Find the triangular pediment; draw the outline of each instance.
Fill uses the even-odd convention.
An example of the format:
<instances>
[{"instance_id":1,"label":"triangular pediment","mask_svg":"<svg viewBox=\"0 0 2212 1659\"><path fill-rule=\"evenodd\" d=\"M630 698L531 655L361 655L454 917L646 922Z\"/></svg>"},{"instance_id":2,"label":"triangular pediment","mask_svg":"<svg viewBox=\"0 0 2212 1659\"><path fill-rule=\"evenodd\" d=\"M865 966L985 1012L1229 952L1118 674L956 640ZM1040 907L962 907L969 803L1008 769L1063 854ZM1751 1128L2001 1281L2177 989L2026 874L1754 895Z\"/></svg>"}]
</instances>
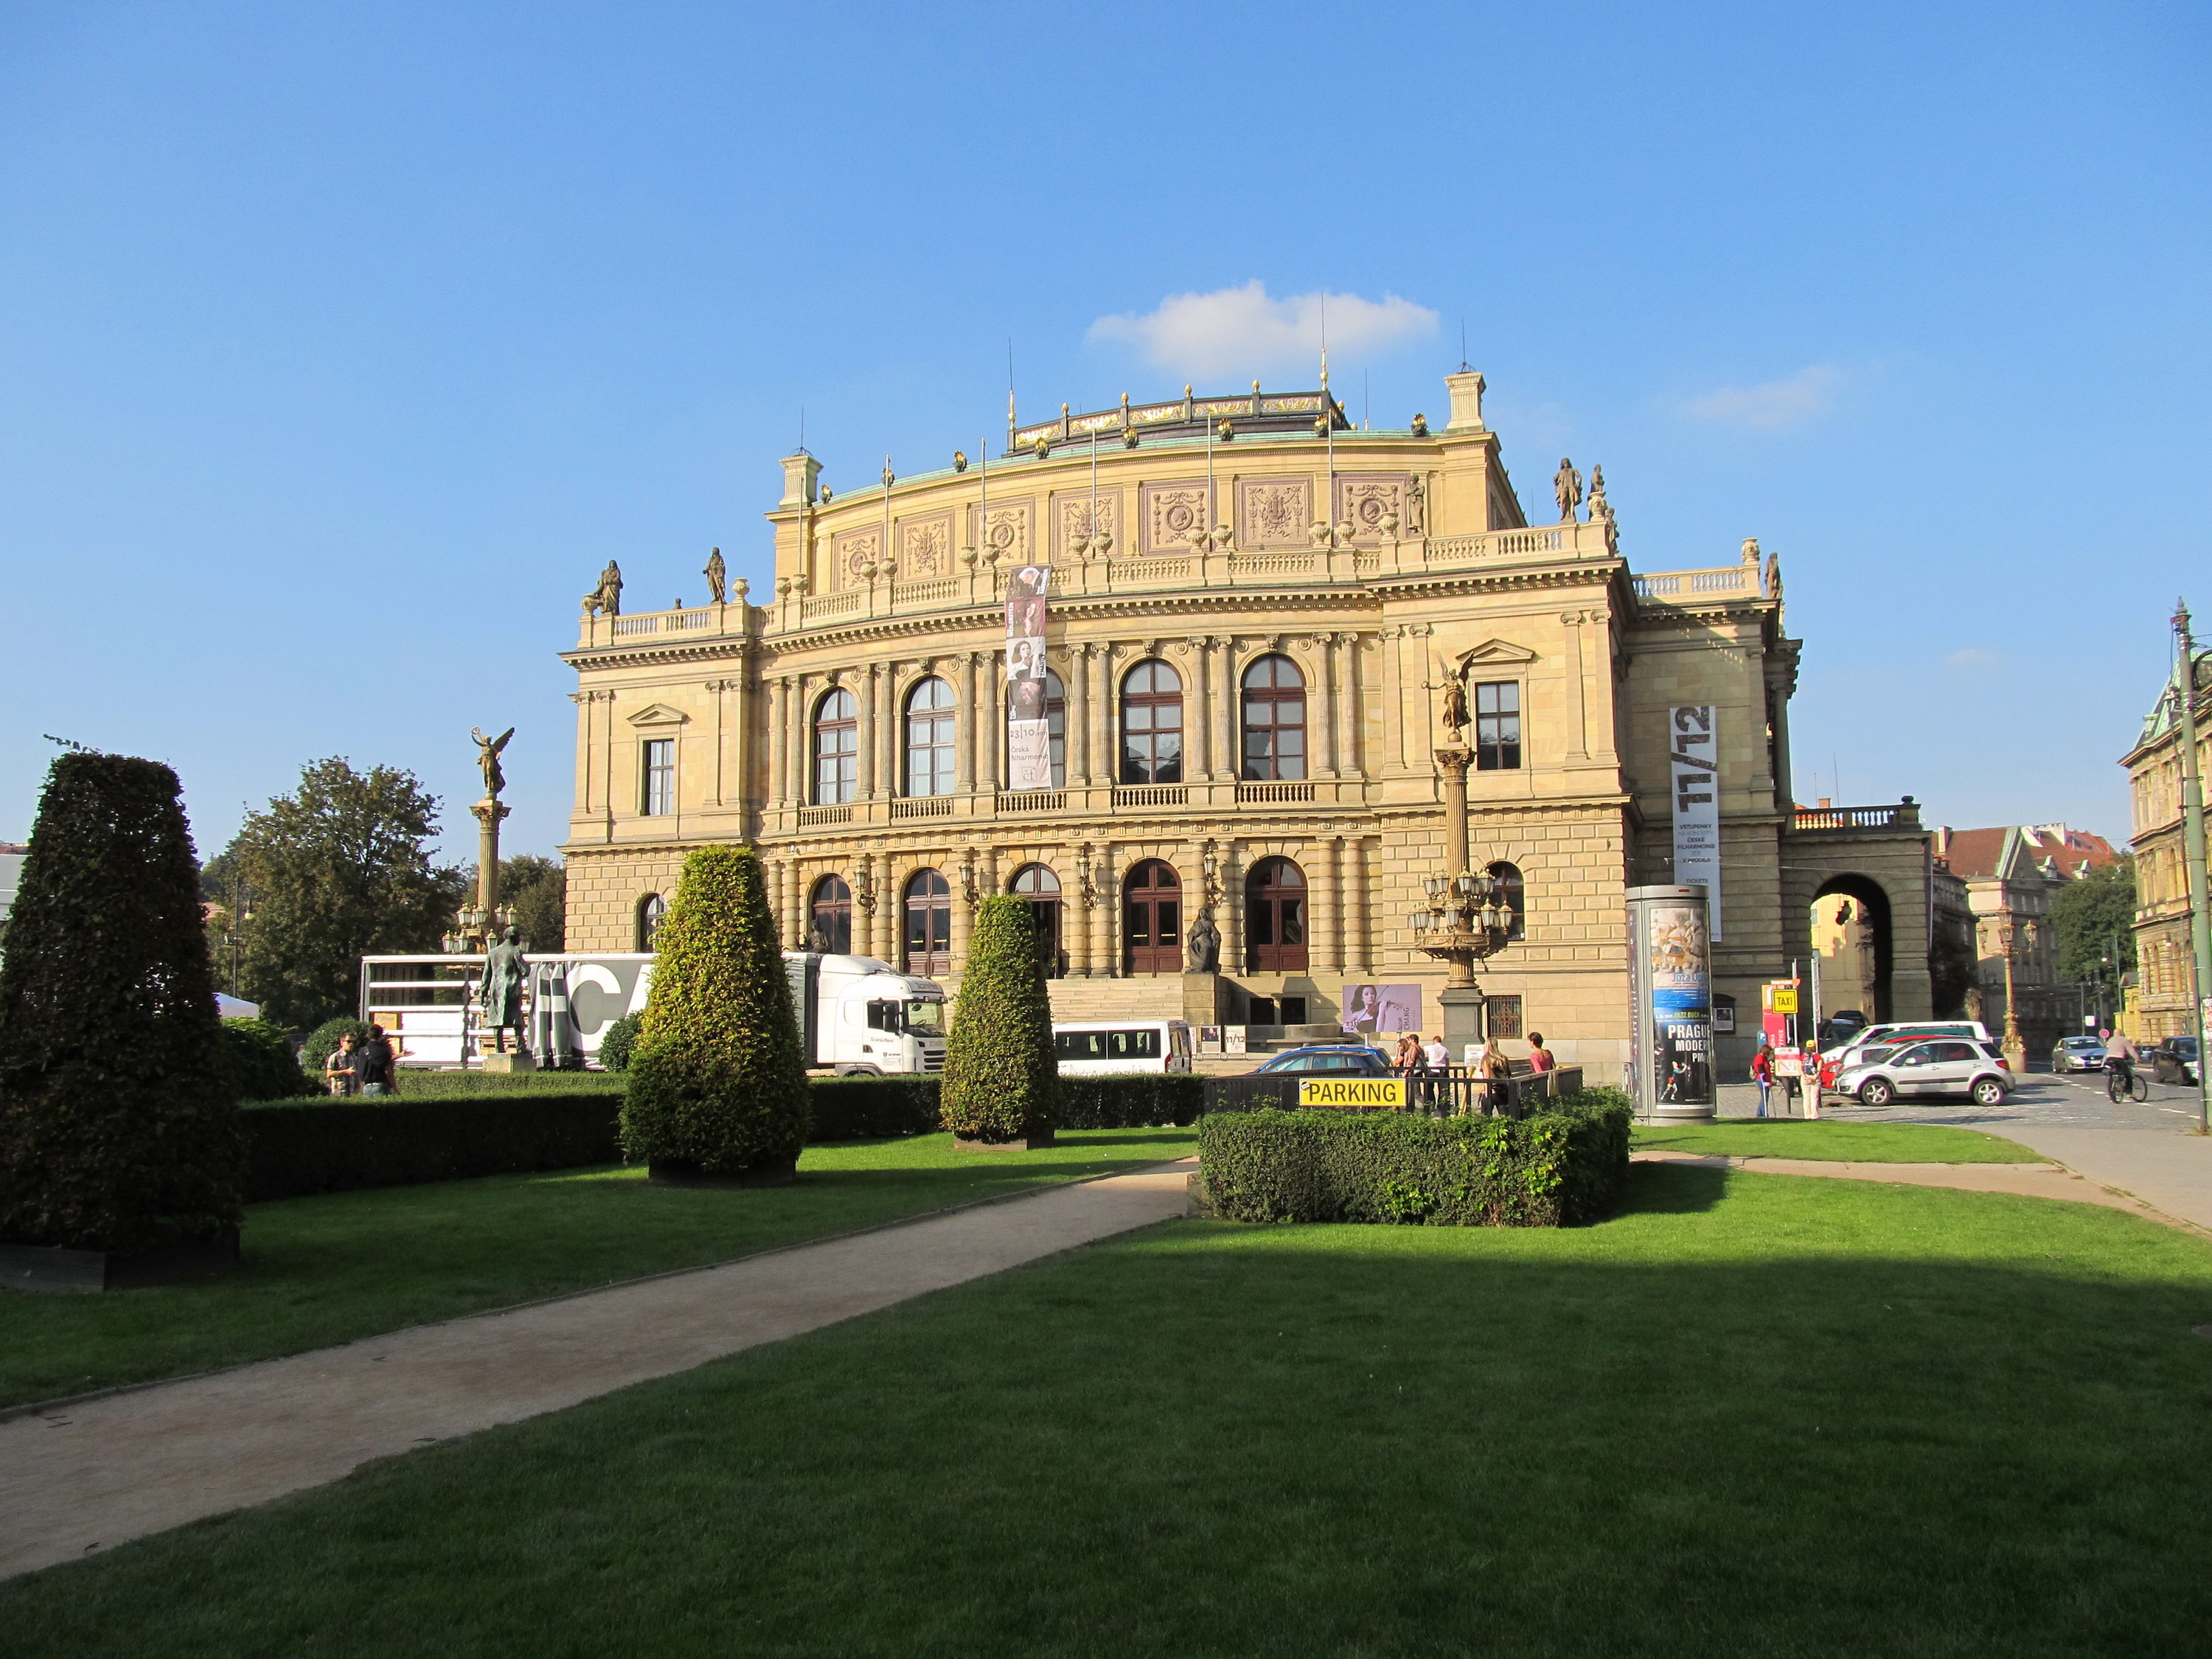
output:
<instances>
[{"instance_id":1,"label":"triangular pediment","mask_svg":"<svg viewBox=\"0 0 2212 1659\"><path fill-rule=\"evenodd\" d=\"M1537 653L1522 646L1500 639L1494 638L1462 653L1457 661L1465 666L1521 665L1537 661Z\"/></svg>"},{"instance_id":2,"label":"triangular pediment","mask_svg":"<svg viewBox=\"0 0 2212 1659\"><path fill-rule=\"evenodd\" d=\"M629 723L635 726L668 726L688 722L689 716L681 711L665 704L654 703L628 717Z\"/></svg>"}]
</instances>

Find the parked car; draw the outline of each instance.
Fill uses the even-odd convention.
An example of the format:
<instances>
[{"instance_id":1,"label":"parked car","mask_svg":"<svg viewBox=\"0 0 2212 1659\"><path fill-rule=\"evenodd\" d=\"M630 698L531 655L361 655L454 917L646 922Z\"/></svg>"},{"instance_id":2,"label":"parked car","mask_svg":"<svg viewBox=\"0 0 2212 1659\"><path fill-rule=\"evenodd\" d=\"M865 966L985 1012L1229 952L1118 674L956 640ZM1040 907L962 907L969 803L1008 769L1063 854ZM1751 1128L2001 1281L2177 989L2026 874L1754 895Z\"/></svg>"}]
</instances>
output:
<instances>
[{"instance_id":1,"label":"parked car","mask_svg":"<svg viewBox=\"0 0 2212 1659\"><path fill-rule=\"evenodd\" d=\"M1854 1010L1838 1011L1820 1023L1816 1031L1815 1046L1821 1050L1844 1046L1866 1030L1869 1023L1863 1012Z\"/></svg>"},{"instance_id":2,"label":"parked car","mask_svg":"<svg viewBox=\"0 0 2212 1659\"><path fill-rule=\"evenodd\" d=\"M2194 1085L2198 1080L2198 1059L2197 1039L2191 1036L2177 1036L2162 1040L2151 1051L2154 1078L2158 1082Z\"/></svg>"},{"instance_id":3,"label":"parked car","mask_svg":"<svg viewBox=\"0 0 2212 1659\"><path fill-rule=\"evenodd\" d=\"M1872 1062L1854 1066L1839 1073L1835 1087L1870 1108L1886 1107L1899 1096L1966 1096L1982 1106L2000 1105L2014 1085L2014 1077L1996 1044L1956 1038L1914 1042Z\"/></svg>"},{"instance_id":4,"label":"parked car","mask_svg":"<svg viewBox=\"0 0 2212 1659\"><path fill-rule=\"evenodd\" d=\"M1308 1044L1273 1055L1248 1075L1291 1073L1322 1073L1358 1076L1385 1077L1397 1075L1382 1052L1360 1044Z\"/></svg>"},{"instance_id":5,"label":"parked car","mask_svg":"<svg viewBox=\"0 0 2212 1659\"><path fill-rule=\"evenodd\" d=\"M2051 1053L2052 1071L2057 1073L2101 1072L2106 1057L2106 1044L2100 1039L2090 1036L2069 1036L2062 1039Z\"/></svg>"}]
</instances>

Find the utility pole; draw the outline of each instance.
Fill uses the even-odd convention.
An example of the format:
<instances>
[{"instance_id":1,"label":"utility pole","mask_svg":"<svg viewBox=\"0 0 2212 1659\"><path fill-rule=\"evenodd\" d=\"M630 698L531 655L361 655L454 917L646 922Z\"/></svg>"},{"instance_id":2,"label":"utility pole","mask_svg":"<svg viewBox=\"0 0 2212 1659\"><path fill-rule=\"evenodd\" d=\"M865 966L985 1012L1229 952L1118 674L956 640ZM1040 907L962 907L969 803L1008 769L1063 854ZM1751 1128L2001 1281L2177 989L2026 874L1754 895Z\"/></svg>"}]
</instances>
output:
<instances>
[{"instance_id":1,"label":"utility pole","mask_svg":"<svg viewBox=\"0 0 2212 1659\"><path fill-rule=\"evenodd\" d=\"M2179 601L2172 622L2179 644L2182 799L2192 955L2192 1025L2197 1038L2198 1103L2197 1133L2212 1133L2212 1066L2207 1064L2204 1002L2208 988L2212 988L2212 918L2207 909L2207 847L2203 783L2197 750L2193 645L2190 615L2185 603Z\"/></svg>"}]
</instances>

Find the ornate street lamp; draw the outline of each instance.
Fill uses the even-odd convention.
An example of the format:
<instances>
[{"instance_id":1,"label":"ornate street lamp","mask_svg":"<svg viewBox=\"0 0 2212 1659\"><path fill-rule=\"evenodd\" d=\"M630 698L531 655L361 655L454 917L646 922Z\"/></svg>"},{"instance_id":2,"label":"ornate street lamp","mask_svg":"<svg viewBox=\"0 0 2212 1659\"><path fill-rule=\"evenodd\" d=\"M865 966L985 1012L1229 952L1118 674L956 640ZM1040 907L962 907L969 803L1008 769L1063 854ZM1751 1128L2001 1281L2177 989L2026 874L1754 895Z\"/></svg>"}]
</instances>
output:
<instances>
[{"instance_id":1,"label":"ornate street lamp","mask_svg":"<svg viewBox=\"0 0 2212 1659\"><path fill-rule=\"evenodd\" d=\"M1477 873L1463 869L1451 878L1432 872L1422 883L1431 902L1427 909L1414 913L1411 922L1418 945L1426 953L1446 962L1449 969L1446 989L1478 990L1474 964L1501 951L1509 942L1515 914L1505 900L1503 884L1488 872Z\"/></svg>"},{"instance_id":2,"label":"ornate street lamp","mask_svg":"<svg viewBox=\"0 0 2212 1659\"><path fill-rule=\"evenodd\" d=\"M2031 921L2016 927L2008 920L1997 928L1997 940L2004 956L2006 1013L2001 1046L2008 1060L2018 1055L2021 1063L2017 1070L2024 1073L2026 1056L2024 1039L2017 1024L2014 990L2014 946L2016 939L2032 951L2035 945L2037 934L2035 924Z\"/></svg>"}]
</instances>

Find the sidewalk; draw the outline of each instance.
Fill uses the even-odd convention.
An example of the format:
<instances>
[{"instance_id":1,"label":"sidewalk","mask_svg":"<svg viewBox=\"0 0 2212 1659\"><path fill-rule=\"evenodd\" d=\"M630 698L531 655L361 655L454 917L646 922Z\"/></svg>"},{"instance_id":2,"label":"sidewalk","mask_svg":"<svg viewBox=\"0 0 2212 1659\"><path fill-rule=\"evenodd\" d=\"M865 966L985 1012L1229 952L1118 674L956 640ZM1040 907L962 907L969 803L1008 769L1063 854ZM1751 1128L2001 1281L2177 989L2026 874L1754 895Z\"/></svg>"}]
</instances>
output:
<instances>
[{"instance_id":1,"label":"sidewalk","mask_svg":"<svg viewBox=\"0 0 2212 1659\"><path fill-rule=\"evenodd\" d=\"M430 1326L0 1422L0 1578L46 1566L140 1536L337 1480L365 1462L550 1411L1184 1213L1188 1160L710 1268Z\"/></svg>"},{"instance_id":2,"label":"sidewalk","mask_svg":"<svg viewBox=\"0 0 2212 1659\"><path fill-rule=\"evenodd\" d=\"M1647 1149L1631 1154L1633 1162L1680 1164L1757 1173L1881 1182L2031 1196L2111 1207L2171 1224L2177 1213L2140 1195L2109 1190L2102 1180L2055 1164L1974 1164L1874 1163L1706 1155Z\"/></svg>"},{"instance_id":3,"label":"sidewalk","mask_svg":"<svg viewBox=\"0 0 2212 1659\"><path fill-rule=\"evenodd\" d=\"M2136 1197L2163 1212L2212 1230L2212 1139L2180 1132L2160 1133L2137 1129L2042 1126L2031 1121L2007 1125L1996 1131L2093 1180Z\"/></svg>"}]
</instances>

